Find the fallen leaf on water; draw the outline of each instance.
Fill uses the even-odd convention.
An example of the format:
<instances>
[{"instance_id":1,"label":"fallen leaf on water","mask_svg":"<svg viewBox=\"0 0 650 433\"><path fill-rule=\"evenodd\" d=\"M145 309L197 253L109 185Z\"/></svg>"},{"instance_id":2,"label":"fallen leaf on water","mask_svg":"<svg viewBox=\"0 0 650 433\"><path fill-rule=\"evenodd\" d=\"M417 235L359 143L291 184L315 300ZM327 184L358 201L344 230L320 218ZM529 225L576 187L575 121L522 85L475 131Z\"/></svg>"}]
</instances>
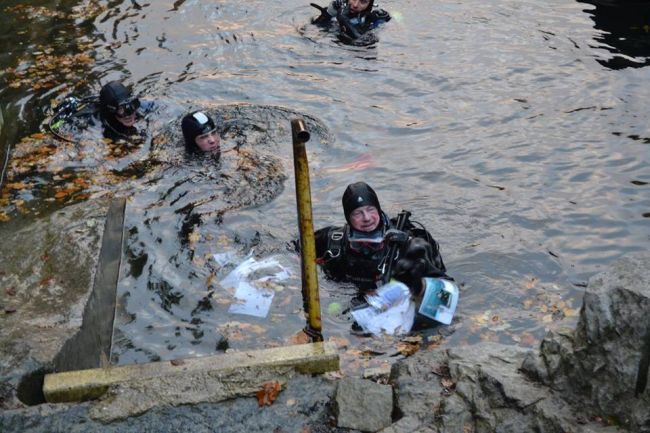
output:
<instances>
[{"instance_id":1,"label":"fallen leaf on water","mask_svg":"<svg viewBox=\"0 0 650 433\"><path fill-rule=\"evenodd\" d=\"M412 355L419 351L420 349L420 343L416 343L402 342L404 341L397 343L397 348L398 352L407 357Z\"/></svg>"},{"instance_id":2,"label":"fallen leaf on water","mask_svg":"<svg viewBox=\"0 0 650 433\"><path fill-rule=\"evenodd\" d=\"M523 332L520 337L519 341L520 345L528 347L530 347L534 346L537 342L537 341L536 337L532 334L527 332Z\"/></svg>"},{"instance_id":3,"label":"fallen leaf on water","mask_svg":"<svg viewBox=\"0 0 650 433\"><path fill-rule=\"evenodd\" d=\"M267 329L263 326L246 323L241 323L239 326L241 330L246 331L248 331L257 334L263 334L267 332Z\"/></svg>"},{"instance_id":4,"label":"fallen leaf on water","mask_svg":"<svg viewBox=\"0 0 650 433\"><path fill-rule=\"evenodd\" d=\"M19 190L25 189L27 186L25 183L21 182L15 182L13 183L7 183L6 186L8 189Z\"/></svg>"},{"instance_id":5,"label":"fallen leaf on water","mask_svg":"<svg viewBox=\"0 0 650 433\"><path fill-rule=\"evenodd\" d=\"M427 340L428 345L425 347L429 350L432 350L437 348L438 347L439 347L443 340L443 337L440 335L432 335L434 336L429 336Z\"/></svg>"},{"instance_id":6,"label":"fallen leaf on water","mask_svg":"<svg viewBox=\"0 0 650 433\"><path fill-rule=\"evenodd\" d=\"M200 236L198 232L199 231L193 230L191 234L188 237L189 242L192 244L193 244L199 241L200 237Z\"/></svg>"},{"instance_id":7,"label":"fallen leaf on water","mask_svg":"<svg viewBox=\"0 0 650 433\"><path fill-rule=\"evenodd\" d=\"M563 311L566 317L574 317L578 315L579 314L579 310L577 309L567 308L563 310Z\"/></svg>"},{"instance_id":8,"label":"fallen leaf on water","mask_svg":"<svg viewBox=\"0 0 650 433\"><path fill-rule=\"evenodd\" d=\"M297 333L289 338L289 343L293 345L304 344L311 343L311 338L302 330Z\"/></svg>"},{"instance_id":9,"label":"fallen leaf on water","mask_svg":"<svg viewBox=\"0 0 650 433\"><path fill-rule=\"evenodd\" d=\"M281 390L281 386L279 382L276 381L267 382L262 384L262 388L256 394L257 399L260 407L267 405L271 405L275 401L279 394Z\"/></svg>"}]
</instances>

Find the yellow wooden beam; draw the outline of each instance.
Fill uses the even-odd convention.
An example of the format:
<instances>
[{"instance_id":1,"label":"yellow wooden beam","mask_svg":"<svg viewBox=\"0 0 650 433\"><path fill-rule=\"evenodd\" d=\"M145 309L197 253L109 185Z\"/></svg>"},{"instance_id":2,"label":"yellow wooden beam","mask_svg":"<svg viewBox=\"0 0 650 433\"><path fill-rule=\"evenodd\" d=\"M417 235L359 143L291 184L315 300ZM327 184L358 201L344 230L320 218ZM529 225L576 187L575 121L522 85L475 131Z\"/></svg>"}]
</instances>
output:
<instances>
[{"instance_id":1,"label":"yellow wooden beam","mask_svg":"<svg viewBox=\"0 0 650 433\"><path fill-rule=\"evenodd\" d=\"M292 368L298 372L308 374L322 373L339 369L339 359L335 344L325 342L249 351L236 352L219 355L179 360L119 366L49 374L45 376L43 390L47 402L54 403L84 401L102 396L111 386L146 379L166 383L168 378L175 377L170 383L178 383L178 379L184 376L190 378L202 374L217 378L237 373L237 371L245 369L271 369L279 367Z\"/></svg>"}]
</instances>

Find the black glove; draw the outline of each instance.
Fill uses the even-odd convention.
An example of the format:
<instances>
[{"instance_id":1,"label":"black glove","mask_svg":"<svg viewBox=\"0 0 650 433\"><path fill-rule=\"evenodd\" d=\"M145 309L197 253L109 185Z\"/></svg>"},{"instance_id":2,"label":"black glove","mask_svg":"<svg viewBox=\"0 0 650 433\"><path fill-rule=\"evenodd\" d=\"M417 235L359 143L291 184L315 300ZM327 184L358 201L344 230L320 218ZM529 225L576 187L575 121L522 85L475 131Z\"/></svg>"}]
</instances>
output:
<instances>
[{"instance_id":1,"label":"black glove","mask_svg":"<svg viewBox=\"0 0 650 433\"><path fill-rule=\"evenodd\" d=\"M311 6L319 10L321 14L321 15L312 19L312 24L319 25L326 25L330 23L333 16L328 13L328 8L324 7L322 7L314 3L310 3Z\"/></svg>"},{"instance_id":2,"label":"black glove","mask_svg":"<svg viewBox=\"0 0 650 433\"><path fill-rule=\"evenodd\" d=\"M405 232L397 229L391 228L386 231L384 238L387 242L393 242L398 244L401 246L407 242L409 235Z\"/></svg>"},{"instance_id":3,"label":"black glove","mask_svg":"<svg viewBox=\"0 0 650 433\"><path fill-rule=\"evenodd\" d=\"M414 296L419 296L424 287L423 282L423 277L445 276L444 272L436 267L431 244L424 239L416 237L409 241L402 258L398 260L395 266L394 278L406 284L411 290Z\"/></svg>"},{"instance_id":4,"label":"black glove","mask_svg":"<svg viewBox=\"0 0 650 433\"><path fill-rule=\"evenodd\" d=\"M342 34L353 40L360 38L361 34L357 28L350 22L349 17L349 6L344 6L346 7L339 8L336 17L340 27Z\"/></svg>"}]
</instances>

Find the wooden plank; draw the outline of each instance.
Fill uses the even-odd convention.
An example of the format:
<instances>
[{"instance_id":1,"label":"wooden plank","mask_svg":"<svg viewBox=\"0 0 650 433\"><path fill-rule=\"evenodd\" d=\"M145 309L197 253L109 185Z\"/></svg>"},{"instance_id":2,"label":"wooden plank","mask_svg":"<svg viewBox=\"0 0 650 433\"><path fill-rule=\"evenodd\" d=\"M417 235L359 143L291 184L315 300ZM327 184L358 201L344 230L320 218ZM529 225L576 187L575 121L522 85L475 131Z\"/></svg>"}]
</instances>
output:
<instances>
[{"instance_id":1,"label":"wooden plank","mask_svg":"<svg viewBox=\"0 0 650 433\"><path fill-rule=\"evenodd\" d=\"M236 352L199 358L110 367L50 374L45 376L43 391L47 402L53 403L81 401L101 397L111 386L130 383L146 383L150 386L157 387L182 383L185 377L189 382L200 375L211 378L215 381L227 381L228 375L235 375L242 370L271 370L279 368L290 368L300 373L311 374L339 370L339 358L335 344L328 342L298 345L251 351Z\"/></svg>"}]
</instances>

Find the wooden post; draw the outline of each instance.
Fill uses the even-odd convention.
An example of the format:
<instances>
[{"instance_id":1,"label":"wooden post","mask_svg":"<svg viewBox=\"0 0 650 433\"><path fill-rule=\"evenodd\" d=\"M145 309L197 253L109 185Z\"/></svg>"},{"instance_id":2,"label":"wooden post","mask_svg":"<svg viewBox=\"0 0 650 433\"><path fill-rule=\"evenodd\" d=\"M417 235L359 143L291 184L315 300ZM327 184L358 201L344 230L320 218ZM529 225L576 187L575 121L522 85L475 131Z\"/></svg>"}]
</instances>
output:
<instances>
[{"instance_id":1,"label":"wooden post","mask_svg":"<svg viewBox=\"0 0 650 433\"><path fill-rule=\"evenodd\" d=\"M311 138L302 119L295 119L291 121L293 141L294 163L298 220L300 232L302 283L303 298L308 318L308 322L305 332L311 337L313 342L323 342L321 320L321 314L316 265L316 254L311 199L309 171L305 143Z\"/></svg>"}]
</instances>

